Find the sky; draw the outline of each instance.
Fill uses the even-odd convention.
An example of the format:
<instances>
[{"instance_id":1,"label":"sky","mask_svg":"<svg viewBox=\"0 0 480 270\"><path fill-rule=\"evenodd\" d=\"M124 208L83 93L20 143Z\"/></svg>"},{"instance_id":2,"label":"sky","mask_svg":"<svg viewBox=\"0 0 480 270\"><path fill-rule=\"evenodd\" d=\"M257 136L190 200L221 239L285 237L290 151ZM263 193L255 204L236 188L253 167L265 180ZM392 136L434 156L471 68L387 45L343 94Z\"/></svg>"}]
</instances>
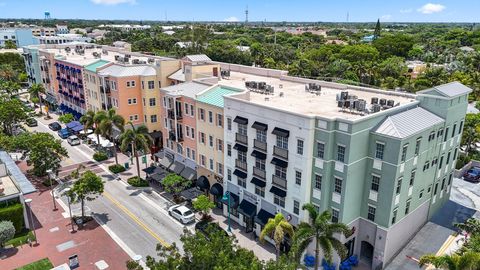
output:
<instances>
[{"instance_id":1,"label":"sky","mask_svg":"<svg viewBox=\"0 0 480 270\"><path fill-rule=\"evenodd\" d=\"M49 11L52 18L63 19L118 19L141 20L166 20L199 21L245 21L245 8L248 6L250 21L304 21L343 22L347 20L347 13L350 22L371 22L379 19L385 22L479 22L480 0L444 0L440 1L402 0L242 0L100 0L0 0L0 18L43 18L45 11Z\"/></svg>"}]
</instances>

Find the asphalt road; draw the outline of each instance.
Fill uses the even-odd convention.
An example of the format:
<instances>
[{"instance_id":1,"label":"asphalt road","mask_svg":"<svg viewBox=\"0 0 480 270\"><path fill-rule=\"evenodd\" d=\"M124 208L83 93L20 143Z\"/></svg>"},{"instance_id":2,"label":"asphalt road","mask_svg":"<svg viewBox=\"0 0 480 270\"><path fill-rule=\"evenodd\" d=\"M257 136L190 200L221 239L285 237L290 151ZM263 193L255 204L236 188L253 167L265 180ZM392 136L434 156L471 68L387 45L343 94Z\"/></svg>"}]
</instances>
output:
<instances>
[{"instance_id":1,"label":"asphalt road","mask_svg":"<svg viewBox=\"0 0 480 270\"><path fill-rule=\"evenodd\" d=\"M141 189L134 188L129 186L109 173L106 166L96 163L92 163L93 150L86 145L70 146L65 140L61 143L68 150L69 158L62 161L62 166L66 166L72 170L77 167L77 164L90 162L89 168L102 177L105 182L105 192L95 200L86 202L86 213L92 213L100 224L125 251L132 257L137 254L142 255L143 261L147 255L156 256L156 244L169 245L175 242L181 249L180 236L183 232L184 226L169 216L167 210L170 203L149 188ZM48 132L53 134L58 138L57 134L48 128L47 123L44 119L39 119L38 127L29 129L40 132ZM62 189L67 186L61 186L57 193L57 197L62 200L63 204L67 206L67 200L62 194ZM72 205L73 215L80 214L80 205ZM188 225L189 230L193 230L193 225Z\"/></svg>"}]
</instances>

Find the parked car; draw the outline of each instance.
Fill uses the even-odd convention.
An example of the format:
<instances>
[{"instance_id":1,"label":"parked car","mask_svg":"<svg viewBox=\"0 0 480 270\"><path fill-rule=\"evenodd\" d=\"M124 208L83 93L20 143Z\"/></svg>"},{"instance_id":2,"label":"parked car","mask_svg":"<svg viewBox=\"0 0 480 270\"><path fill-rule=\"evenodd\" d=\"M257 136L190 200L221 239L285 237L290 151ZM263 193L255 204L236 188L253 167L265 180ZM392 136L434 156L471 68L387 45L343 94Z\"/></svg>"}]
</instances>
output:
<instances>
[{"instance_id":1,"label":"parked car","mask_svg":"<svg viewBox=\"0 0 480 270\"><path fill-rule=\"evenodd\" d=\"M472 167L463 175L463 179L470 182L476 183L480 182L480 167Z\"/></svg>"},{"instance_id":2,"label":"parked car","mask_svg":"<svg viewBox=\"0 0 480 270\"><path fill-rule=\"evenodd\" d=\"M193 212L187 207L183 205L173 205L175 206L171 206L168 210L169 215L170 215L181 222L181 223L186 224L194 221L195 217Z\"/></svg>"},{"instance_id":3,"label":"parked car","mask_svg":"<svg viewBox=\"0 0 480 270\"><path fill-rule=\"evenodd\" d=\"M53 122L49 124L48 127L53 131L59 131L61 129L61 125L57 122Z\"/></svg>"},{"instance_id":4,"label":"parked car","mask_svg":"<svg viewBox=\"0 0 480 270\"><path fill-rule=\"evenodd\" d=\"M36 119L32 118L28 118L25 122L27 126L31 127L35 127L38 126L38 123Z\"/></svg>"},{"instance_id":5,"label":"parked car","mask_svg":"<svg viewBox=\"0 0 480 270\"><path fill-rule=\"evenodd\" d=\"M208 238L211 233L211 232L220 231L224 232L225 235L228 236L228 233L220 227L218 223L212 222L207 221L209 220L204 220L197 222L195 225L195 230L203 234Z\"/></svg>"},{"instance_id":6,"label":"parked car","mask_svg":"<svg viewBox=\"0 0 480 270\"><path fill-rule=\"evenodd\" d=\"M67 141L71 146L80 145L81 142L79 138L75 135L72 135L67 138Z\"/></svg>"},{"instance_id":7,"label":"parked car","mask_svg":"<svg viewBox=\"0 0 480 270\"><path fill-rule=\"evenodd\" d=\"M69 137L71 135L68 129L66 128L62 128L64 129L60 129L58 132L59 137L63 139L65 139Z\"/></svg>"}]
</instances>

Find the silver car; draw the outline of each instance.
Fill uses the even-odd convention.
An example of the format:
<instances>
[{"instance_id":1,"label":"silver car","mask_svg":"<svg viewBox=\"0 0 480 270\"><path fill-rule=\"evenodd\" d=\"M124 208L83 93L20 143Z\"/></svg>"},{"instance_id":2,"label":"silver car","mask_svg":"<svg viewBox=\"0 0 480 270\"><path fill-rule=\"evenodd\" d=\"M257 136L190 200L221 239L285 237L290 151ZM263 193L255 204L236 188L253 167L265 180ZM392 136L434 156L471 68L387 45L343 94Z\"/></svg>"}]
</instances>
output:
<instances>
[{"instance_id":1,"label":"silver car","mask_svg":"<svg viewBox=\"0 0 480 270\"><path fill-rule=\"evenodd\" d=\"M175 206L171 206L168 210L169 215L170 215L181 222L181 223L186 224L193 222L195 220L195 216L193 212L187 207L183 205L173 205Z\"/></svg>"},{"instance_id":2,"label":"silver car","mask_svg":"<svg viewBox=\"0 0 480 270\"><path fill-rule=\"evenodd\" d=\"M81 143L79 138L76 135L72 135L67 138L67 141L71 146L80 145L80 143Z\"/></svg>"}]
</instances>

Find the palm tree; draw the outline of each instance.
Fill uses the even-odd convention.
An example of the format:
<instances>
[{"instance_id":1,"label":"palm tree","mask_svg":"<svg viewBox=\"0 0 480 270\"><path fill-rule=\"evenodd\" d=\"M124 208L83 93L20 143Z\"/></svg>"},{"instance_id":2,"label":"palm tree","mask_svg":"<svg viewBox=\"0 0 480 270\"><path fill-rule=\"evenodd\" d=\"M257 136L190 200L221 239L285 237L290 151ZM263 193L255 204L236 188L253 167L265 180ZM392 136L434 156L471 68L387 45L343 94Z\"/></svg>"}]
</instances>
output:
<instances>
[{"instance_id":1,"label":"palm tree","mask_svg":"<svg viewBox=\"0 0 480 270\"><path fill-rule=\"evenodd\" d=\"M311 242L315 240L315 269L318 269L320 247L322 250L325 258L327 262L331 263L333 259L332 253L334 249L341 258L345 258L347 254L347 251L344 245L337 239L333 236L336 232L348 236L351 232L348 226L342 223L331 223L331 213L327 211L320 213L316 210L313 204L307 203L302 206L302 209L308 211L310 218L310 223L302 222L299 225L294 238L294 243L296 246L296 250L297 254L295 254L296 260L299 261L301 255Z\"/></svg>"},{"instance_id":2,"label":"palm tree","mask_svg":"<svg viewBox=\"0 0 480 270\"><path fill-rule=\"evenodd\" d=\"M87 130L93 128L94 122L95 112L91 110L88 110L84 115L83 114L79 120L81 124L82 124L84 128L84 130L85 134Z\"/></svg>"},{"instance_id":3,"label":"palm tree","mask_svg":"<svg viewBox=\"0 0 480 270\"><path fill-rule=\"evenodd\" d=\"M124 130L125 122L124 118L120 115L116 114L116 110L112 108L108 110L106 114L106 118L104 118L100 124L100 128L102 135L108 138L113 142L114 146L114 151L115 161L118 166L118 160L116 147L116 143L114 138L112 138L112 135L114 127L118 128L122 133Z\"/></svg>"},{"instance_id":4,"label":"palm tree","mask_svg":"<svg viewBox=\"0 0 480 270\"><path fill-rule=\"evenodd\" d=\"M100 145L100 135L102 132L100 125L103 120L107 118L107 113L104 111L99 111L97 112L96 112L93 118L93 122L95 127L95 132L94 132L97 136L97 144Z\"/></svg>"},{"instance_id":5,"label":"palm tree","mask_svg":"<svg viewBox=\"0 0 480 270\"><path fill-rule=\"evenodd\" d=\"M126 151L130 143L132 147L132 155L134 155L136 160L136 164L138 177L140 177L140 169L138 153L139 150L147 151L152 143L152 140L148 133L148 128L144 125L138 126L136 129L131 122L127 122L130 124L131 128L126 130L120 135L119 139L121 142L121 147L122 151Z\"/></svg>"},{"instance_id":6,"label":"palm tree","mask_svg":"<svg viewBox=\"0 0 480 270\"><path fill-rule=\"evenodd\" d=\"M449 270L476 270L480 269L479 264L480 266L480 253L476 252L469 251L461 255L457 254L437 256L433 255L434 254L425 255L420 258L419 265L421 267L426 265L431 264L437 268Z\"/></svg>"},{"instance_id":7,"label":"palm tree","mask_svg":"<svg viewBox=\"0 0 480 270\"><path fill-rule=\"evenodd\" d=\"M286 234L290 237L294 237L294 232L293 227L285 218L281 213L277 213L274 218L270 218L265 226L262 231L259 238L261 242L265 242L265 236L273 237L275 243L276 253L276 259L278 260L280 257L280 244L284 241Z\"/></svg>"},{"instance_id":8,"label":"palm tree","mask_svg":"<svg viewBox=\"0 0 480 270\"><path fill-rule=\"evenodd\" d=\"M29 93L31 97L35 97L39 99L40 114L43 114L42 109L42 99L41 94L45 93L45 88L40 84L32 84L28 90Z\"/></svg>"}]
</instances>

